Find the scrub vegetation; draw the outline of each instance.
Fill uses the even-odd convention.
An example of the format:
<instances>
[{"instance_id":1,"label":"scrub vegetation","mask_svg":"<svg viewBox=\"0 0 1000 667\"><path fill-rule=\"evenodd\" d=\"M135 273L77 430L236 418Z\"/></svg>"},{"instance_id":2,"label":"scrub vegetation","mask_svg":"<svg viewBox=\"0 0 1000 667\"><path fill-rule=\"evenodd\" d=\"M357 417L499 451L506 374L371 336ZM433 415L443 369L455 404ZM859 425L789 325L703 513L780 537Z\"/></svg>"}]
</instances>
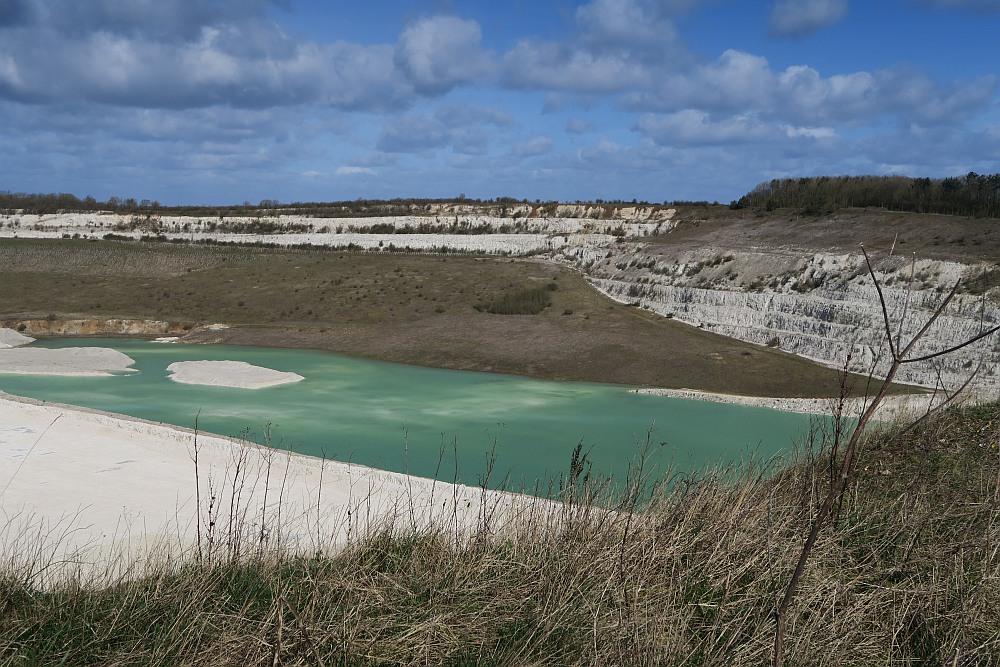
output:
<instances>
[{"instance_id":1,"label":"scrub vegetation","mask_svg":"<svg viewBox=\"0 0 1000 667\"><path fill-rule=\"evenodd\" d=\"M71 580L45 589L35 583L48 564L0 565L0 663L15 665L497 665L520 664L553 665L761 665L771 661L775 609L791 575L802 541L834 479L830 447L782 461L680 477L648 478L639 457L624 493L615 493L587 475L586 453L577 452L564 480L563 505L537 504L513 525L501 526L487 511L472 530L457 536L448 523L413 530L404 512L339 552L290 555L249 545L229 545L204 556L150 563L142 573L86 585ZM1000 637L1000 402L973 408L948 410L907 429L871 431L834 517L817 538L809 566L786 613L785 665L999 664Z\"/></svg>"},{"instance_id":2,"label":"scrub vegetation","mask_svg":"<svg viewBox=\"0 0 1000 667\"><path fill-rule=\"evenodd\" d=\"M76 240L0 239L0 322L15 323L25 319L126 318L192 323L227 323L231 329L193 335L195 341L322 349L375 359L450 368L523 374L546 378L582 380L765 396L835 397L841 382L837 371L776 350L724 338L606 298L571 269L529 259L439 255L349 253L320 249L304 250Z\"/></svg>"},{"instance_id":3,"label":"scrub vegetation","mask_svg":"<svg viewBox=\"0 0 1000 667\"><path fill-rule=\"evenodd\" d=\"M497 314L534 315L540 313L551 305L551 297L550 293L558 289L557 283L553 282L544 287L533 287L506 293L488 303L480 303L475 306L476 310Z\"/></svg>"}]
</instances>

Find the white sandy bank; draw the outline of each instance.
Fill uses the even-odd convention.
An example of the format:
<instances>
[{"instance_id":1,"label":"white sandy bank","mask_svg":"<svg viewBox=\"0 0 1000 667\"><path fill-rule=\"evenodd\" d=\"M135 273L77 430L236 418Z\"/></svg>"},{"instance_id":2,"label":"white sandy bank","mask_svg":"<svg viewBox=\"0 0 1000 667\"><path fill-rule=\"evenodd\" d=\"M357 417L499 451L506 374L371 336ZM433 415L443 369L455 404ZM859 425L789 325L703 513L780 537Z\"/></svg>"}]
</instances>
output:
<instances>
[{"instance_id":1,"label":"white sandy bank","mask_svg":"<svg viewBox=\"0 0 1000 667\"><path fill-rule=\"evenodd\" d=\"M21 334L18 332L8 328L0 328L0 349L7 349L22 346L34 342L35 339Z\"/></svg>"},{"instance_id":2,"label":"white sandy bank","mask_svg":"<svg viewBox=\"0 0 1000 667\"><path fill-rule=\"evenodd\" d=\"M756 397L715 393L685 389L680 390L652 388L630 390L634 393L654 395L758 407L782 411L807 414L832 415L837 407L838 399L828 398L821 399L797 398ZM886 396L875 414L876 420L891 421L905 420L919 417L946 398L944 394L925 394L897 395ZM867 405L869 399L859 398L849 398L845 403L844 409L846 416L859 417Z\"/></svg>"},{"instance_id":3,"label":"white sandy bank","mask_svg":"<svg viewBox=\"0 0 1000 667\"><path fill-rule=\"evenodd\" d=\"M301 381L303 376L290 372L284 372L239 361L184 361L171 363L166 369L171 373L170 379L178 383L253 389L262 388Z\"/></svg>"},{"instance_id":4,"label":"white sandy bank","mask_svg":"<svg viewBox=\"0 0 1000 667\"><path fill-rule=\"evenodd\" d=\"M0 349L0 373L81 376L98 376L130 371L135 361L126 355L110 348L90 347L75 347L56 349L20 347L14 348Z\"/></svg>"},{"instance_id":5,"label":"white sandy bank","mask_svg":"<svg viewBox=\"0 0 1000 667\"><path fill-rule=\"evenodd\" d=\"M231 539L301 552L336 548L394 518L400 527L426 526L430 521L462 531L474 530L480 517L489 514L497 525L545 504L537 499L461 486L283 452L174 427L88 410L18 398L0 393L0 559L44 584L74 571L93 581L105 573L112 558L119 572L141 572L143 564L165 550L174 555L195 553L200 522L202 550L225 549Z\"/></svg>"}]
</instances>

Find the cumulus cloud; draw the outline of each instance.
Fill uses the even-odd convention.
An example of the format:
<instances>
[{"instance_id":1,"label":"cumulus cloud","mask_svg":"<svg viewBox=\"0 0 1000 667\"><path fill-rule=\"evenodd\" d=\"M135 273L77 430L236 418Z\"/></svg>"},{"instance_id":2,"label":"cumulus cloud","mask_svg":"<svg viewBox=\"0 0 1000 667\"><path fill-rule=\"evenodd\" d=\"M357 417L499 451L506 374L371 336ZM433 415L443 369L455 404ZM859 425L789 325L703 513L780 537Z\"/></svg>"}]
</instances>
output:
<instances>
[{"instance_id":1,"label":"cumulus cloud","mask_svg":"<svg viewBox=\"0 0 1000 667\"><path fill-rule=\"evenodd\" d=\"M848 0L777 0L772 7L769 23L772 34L789 37L801 37L831 26L843 19L846 15L848 10Z\"/></svg>"},{"instance_id":2,"label":"cumulus cloud","mask_svg":"<svg viewBox=\"0 0 1000 667\"><path fill-rule=\"evenodd\" d=\"M501 127L512 125L513 120L508 112L495 107L484 107L461 105L445 105L437 110L434 116L442 122L451 126L464 126L480 124Z\"/></svg>"},{"instance_id":3,"label":"cumulus cloud","mask_svg":"<svg viewBox=\"0 0 1000 667\"><path fill-rule=\"evenodd\" d=\"M403 106L412 95L412 88L395 68L392 45L361 45L344 42L320 43L294 40L273 24L254 18L263 11L264 0L223 0L208 3L197 0L171 2L100 0L93 5L96 15L121 13L105 27L94 17L82 18L71 28L67 19L7 30L0 39L0 96L19 101L56 103L80 101L146 108L194 108L218 105L247 108L312 104L348 109L384 110ZM158 34L138 35L128 26L144 27L147 23L160 25ZM50 15L61 6L51 3L47 8Z\"/></svg>"},{"instance_id":4,"label":"cumulus cloud","mask_svg":"<svg viewBox=\"0 0 1000 667\"><path fill-rule=\"evenodd\" d=\"M749 109L766 118L784 119L794 124L875 123L880 116L895 115L906 122L935 123L955 121L987 108L996 90L996 78L989 76L967 82L959 81L943 85L915 70L901 68L840 74L825 77L812 67L797 64L776 72L763 57L735 50L726 50L716 62L703 65L688 72L663 77L657 89L629 95L625 102L635 110L668 111L695 108L714 112L744 113Z\"/></svg>"},{"instance_id":5,"label":"cumulus cloud","mask_svg":"<svg viewBox=\"0 0 1000 667\"><path fill-rule=\"evenodd\" d=\"M584 134L593 129L593 125L589 122L579 118L570 118L567 122L566 131L571 134Z\"/></svg>"},{"instance_id":6,"label":"cumulus cloud","mask_svg":"<svg viewBox=\"0 0 1000 667\"><path fill-rule=\"evenodd\" d=\"M645 86L661 71L675 69L692 63L691 55L684 46L671 17L692 3L657 2L652 0L593 0L578 8L575 14L574 35L566 41L548 41L530 38L521 40L505 54L502 63L503 82L509 87L523 89L540 89L590 95L616 93Z\"/></svg>"},{"instance_id":7,"label":"cumulus cloud","mask_svg":"<svg viewBox=\"0 0 1000 667\"><path fill-rule=\"evenodd\" d=\"M335 175L340 176L348 176L367 175L371 176L376 175L375 170L368 167L350 166L340 166L335 171Z\"/></svg>"},{"instance_id":8,"label":"cumulus cloud","mask_svg":"<svg viewBox=\"0 0 1000 667\"><path fill-rule=\"evenodd\" d=\"M674 23L664 15L663 8L651 3L640 0L593 0L577 9L575 19L583 41L596 48L611 48L635 51L641 50L652 56L672 47L679 38Z\"/></svg>"},{"instance_id":9,"label":"cumulus cloud","mask_svg":"<svg viewBox=\"0 0 1000 667\"><path fill-rule=\"evenodd\" d=\"M112 105L176 109L223 105L247 108L309 104L352 110L385 111L404 107L419 95L438 95L488 74L493 67L490 54L480 48L481 32L478 23L451 17L435 17L418 20L403 31L397 44L357 44L344 41L318 42L294 38L268 19L266 9L276 0L96 0L86 3L67 0L34 0L38 10L32 12L27 0L0 0L0 97L33 103L83 100Z\"/></svg>"},{"instance_id":10,"label":"cumulus cloud","mask_svg":"<svg viewBox=\"0 0 1000 667\"><path fill-rule=\"evenodd\" d=\"M203 27L263 18L269 4L282 4L271 0L143 0L90 0L83 2L76 0L48 0L40 3L49 7L47 14L51 25L64 34L77 35L97 31L126 35L165 38L196 38Z\"/></svg>"},{"instance_id":11,"label":"cumulus cloud","mask_svg":"<svg viewBox=\"0 0 1000 667\"><path fill-rule=\"evenodd\" d=\"M513 152L516 156L524 158L539 156L551 152L554 146L553 142L548 136L540 135L518 144L514 147Z\"/></svg>"},{"instance_id":12,"label":"cumulus cloud","mask_svg":"<svg viewBox=\"0 0 1000 667\"><path fill-rule=\"evenodd\" d=\"M798 127L786 125L783 129L789 138L794 138L805 137L813 139L822 140L832 139L838 136L836 130L830 127Z\"/></svg>"},{"instance_id":13,"label":"cumulus cloud","mask_svg":"<svg viewBox=\"0 0 1000 667\"><path fill-rule=\"evenodd\" d=\"M477 155L483 154L488 146L490 135L482 129L489 126L499 128L511 124L509 115L494 109L457 106L446 106L429 115L402 115L391 118L384 124L376 143L376 148L385 153L423 153L443 148L451 148L454 152Z\"/></svg>"},{"instance_id":14,"label":"cumulus cloud","mask_svg":"<svg viewBox=\"0 0 1000 667\"><path fill-rule=\"evenodd\" d=\"M690 109L664 115L643 114L635 127L660 145L717 145L756 142L774 138L778 132L778 128L762 121L753 114L745 114L713 119L704 111Z\"/></svg>"},{"instance_id":15,"label":"cumulus cloud","mask_svg":"<svg viewBox=\"0 0 1000 667\"><path fill-rule=\"evenodd\" d=\"M666 108L700 107L705 108L744 109L748 107L760 108L766 106L773 88L774 75L766 58L732 49L724 51L716 62L699 66L685 72L669 75L660 81L659 95L644 93L631 99L638 102L637 106L645 106L644 101L655 107L661 104Z\"/></svg>"},{"instance_id":16,"label":"cumulus cloud","mask_svg":"<svg viewBox=\"0 0 1000 667\"><path fill-rule=\"evenodd\" d=\"M594 53L568 45L530 40L523 40L505 54L503 61L503 78L506 85L515 88L553 90L583 93L612 93L624 91L648 81L649 75L647 68L624 55L612 53Z\"/></svg>"},{"instance_id":17,"label":"cumulus cloud","mask_svg":"<svg viewBox=\"0 0 1000 667\"><path fill-rule=\"evenodd\" d=\"M148 197L168 201L170 193L187 203L256 200L284 178L298 184L303 160L323 158L321 146L327 145L346 130L346 125L319 121L301 109L265 110L212 107L175 112L170 110L105 107L81 103L40 106L0 101L0 151L11 168L7 188L29 191L46 191L57 188L80 195Z\"/></svg>"},{"instance_id":18,"label":"cumulus cloud","mask_svg":"<svg viewBox=\"0 0 1000 667\"><path fill-rule=\"evenodd\" d=\"M401 36L395 52L395 61L406 74L419 92L427 94L441 94L461 84L473 81L489 73L492 68L490 56L481 48L482 33L478 22L449 16L439 16L420 20L405 29Z\"/></svg>"},{"instance_id":19,"label":"cumulus cloud","mask_svg":"<svg viewBox=\"0 0 1000 667\"><path fill-rule=\"evenodd\" d=\"M291 105L304 103L323 104L346 109L398 107L407 96L407 87L396 75L390 46L362 46L340 42L324 45L306 43L281 54L234 54L225 47L232 36L222 29L205 29L197 40L175 44L141 40L104 32L92 33L75 42L39 41L35 35L9 41L0 50L0 88L0 95L24 101L54 101L77 99L107 104L151 108L190 108L222 104L247 108Z\"/></svg>"}]
</instances>

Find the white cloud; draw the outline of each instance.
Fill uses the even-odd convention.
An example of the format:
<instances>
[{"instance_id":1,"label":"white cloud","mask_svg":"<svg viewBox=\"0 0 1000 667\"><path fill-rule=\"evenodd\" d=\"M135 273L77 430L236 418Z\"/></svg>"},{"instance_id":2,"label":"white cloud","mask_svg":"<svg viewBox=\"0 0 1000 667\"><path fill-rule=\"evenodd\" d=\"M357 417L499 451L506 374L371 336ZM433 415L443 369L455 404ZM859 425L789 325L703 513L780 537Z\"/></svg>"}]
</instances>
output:
<instances>
[{"instance_id":1,"label":"white cloud","mask_svg":"<svg viewBox=\"0 0 1000 667\"><path fill-rule=\"evenodd\" d=\"M170 3L151 0L96 0L91 4L65 0L35 0L54 20L6 29L0 41L0 96L23 101L50 102L85 100L107 104L151 108L194 108L221 104L238 107L262 107L304 104L381 111L404 107L415 99L415 94L440 95L458 85L488 75L493 69L489 54L480 48L481 32L477 22L442 16L418 21L402 32L398 44L359 44L343 41L317 42L292 38L266 17L267 0L179 0ZM25 12L9 10L6 23Z\"/></svg>"},{"instance_id":2,"label":"white cloud","mask_svg":"<svg viewBox=\"0 0 1000 667\"><path fill-rule=\"evenodd\" d=\"M592 0L576 9L574 34L564 41L548 41L532 38L522 39L505 53L502 64L503 82L513 88L569 92L589 95L612 94L647 86L658 74L691 64L691 55L683 45L671 16L697 2L664 2L660 0Z\"/></svg>"},{"instance_id":3,"label":"white cloud","mask_svg":"<svg viewBox=\"0 0 1000 667\"><path fill-rule=\"evenodd\" d=\"M484 131L484 127L502 128L511 124L510 117L505 113L493 108L469 107L451 105L440 108L432 115L406 115L390 118L384 125L376 143L376 149L386 153L428 153L440 148L450 147L454 152L476 155L484 154L488 146L491 134Z\"/></svg>"},{"instance_id":4,"label":"white cloud","mask_svg":"<svg viewBox=\"0 0 1000 667\"><path fill-rule=\"evenodd\" d=\"M988 76L968 82L957 81L944 86L918 71L909 69L893 69L855 72L824 77L814 68L803 65L791 66L781 71L773 70L765 58L736 50L726 50L716 62L700 66L688 72L663 77L657 88L630 94L625 97L627 107L641 111L675 111L683 109L698 109L716 114L727 112L735 114L753 111L763 118L783 120L795 125L809 125L839 123L874 124L890 114L906 122L937 123L953 121L970 116L988 107L996 90L996 77Z\"/></svg>"},{"instance_id":5,"label":"white cloud","mask_svg":"<svg viewBox=\"0 0 1000 667\"><path fill-rule=\"evenodd\" d=\"M250 53L234 51L233 44L239 43L240 29L230 25L203 28L196 39L167 42L102 31L75 36L63 36L46 27L7 33L0 44L0 94L18 100L58 102L83 100L107 104L148 108L192 108L220 105L249 108L309 104L326 105L347 109L386 109L404 105L413 92L394 68L392 46L366 46L343 42L290 44ZM287 42L285 36L272 26L269 33L275 42Z\"/></svg>"},{"instance_id":6,"label":"white cloud","mask_svg":"<svg viewBox=\"0 0 1000 667\"><path fill-rule=\"evenodd\" d=\"M727 49L715 62L694 67L685 72L669 73L657 79L655 85L625 96L626 105L637 110L671 111L684 108L727 109L765 108L774 92L774 74L765 58L734 49Z\"/></svg>"},{"instance_id":7,"label":"white cloud","mask_svg":"<svg viewBox=\"0 0 1000 667\"><path fill-rule=\"evenodd\" d=\"M161 38L196 38L203 27L224 23L229 23L264 18L269 0L168 0L90 0L83 2L76 0L42 0L37 2L52 25L65 34L78 35L98 31L110 32L121 35L140 35Z\"/></svg>"},{"instance_id":8,"label":"white cloud","mask_svg":"<svg viewBox=\"0 0 1000 667\"><path fill-rule=\"evenodd\" d=\"M571 134L585 134L593 129L592 123L579 118L570 118L567 122L566 131Z\"/></svg>"},{"instance_id":9,"label":"white cloud","mask_svg":"<svg viewBox=\"0 0 1000 667\"><path fill-rule=\"evenodd\" d=\"M367 175L373 176L376 175L376 171L368 167L350 166L340 166L335 171L336 176L344 176Z\"/></svg>"},{"instance_id":10,"label":"white cloud","mask_svg":"<svg viewBox=\"0 0 1000 667\"><path fill-rule=\"evenodd\" d=\"M773 34L783 36L800 37L834 25L844 18L848 11L848 0L777 0L773 5L770 17L770 27Z\"/></svg>"},{"instance_id":11,"label":"white cloud","mask_svg":"<svg viewBox=\"0 0 1000 667\"><path fill-rule=\"evenodd\" d=\"M802 137L820 140L832 139L837 137L837 133L835 129L830 127L797 127L786 125L783 129L789 138L798 138Z\"/></svg>"},{"instance_id":12,"label":"white cloud","mask_svg":"<svg viewBox=\"0 0 1000 667\"><path fill-rule=\"evenodd\" d=\"M658 53L672 46L679 38L673 22L657 13L655 5L644 3L640 0L594 0L578 8L576 14L576 19L583 41L598 48L612 47L617 49L636 50L641 49Z\"/></svg>"},{"instance_id":13,"label":"white cloud","mask_svg":"<svg viewBox=\"0 0 1000 667\"><path fill-rule=\"evenodd\" d=\"M662 115L643 114L635 127L661 145L719 145L739 143L756 142L776 137L777 128L761 121L752 114L744 114L717 119L713 119L703 111L689 109L670 114Z\"/></svg>"},{"instance_id":14,"label":"white cloud","mask_svg":"<svg viewBox=\"0 0 1000 667\"><path fill-rule=\"evenodd\" d=\"M438 94L446 92L457 85L474 81L490 73L492 69L490 56L481 49L482 32L478 22L447 16L420 19L405 29L400 38L395 54L395 62L404 71L418 91L427 94Z\"/></svg>"},{"instance_id":15,"label":"white cloud","mask_svg":"<svg viewBox=\"0 0 1000 667\"><path fill-rule=\"evenodd\" d=\"M555 146L553 142L548 136L540 135L518 144L515 146L513 152L516 156L524 158L539 156L551 152Z\"/></svg>"},{"instance_id":16,"label":"white cloud","mask_svg":"<svg viewBox=\"0 0 1000 667\"><path fill-rule=\"evenodd\" d=\"M650 79L646 68L623 55L614 53L600 54L560 44L526 40L520 42L504 55L503 64L504 81L509 87L518 88L565 91L594 94L621 92L642 84Z\"/></svg>"}]
</instances>

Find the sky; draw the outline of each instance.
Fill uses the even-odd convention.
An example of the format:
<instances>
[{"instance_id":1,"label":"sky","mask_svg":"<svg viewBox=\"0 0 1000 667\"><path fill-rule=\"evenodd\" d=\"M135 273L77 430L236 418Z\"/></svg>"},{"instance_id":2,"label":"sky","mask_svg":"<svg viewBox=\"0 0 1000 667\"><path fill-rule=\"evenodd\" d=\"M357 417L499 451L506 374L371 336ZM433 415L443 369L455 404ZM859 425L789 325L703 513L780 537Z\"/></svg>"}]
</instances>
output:
<instances>
[{"instance_id":1,"label":"sky","mask_svg":"<svg viewBox=\"0 0 1000 667\"><path fill-rule=\"evenodd\" d=\"M512 197L531 200L730 201L769 179L821 175L891 174L937 177L1000 172L1000 0L506 0L0 0L0 191L147 198L167 205L326 201L403 197Z\"/></svg>"}]
</instances>

